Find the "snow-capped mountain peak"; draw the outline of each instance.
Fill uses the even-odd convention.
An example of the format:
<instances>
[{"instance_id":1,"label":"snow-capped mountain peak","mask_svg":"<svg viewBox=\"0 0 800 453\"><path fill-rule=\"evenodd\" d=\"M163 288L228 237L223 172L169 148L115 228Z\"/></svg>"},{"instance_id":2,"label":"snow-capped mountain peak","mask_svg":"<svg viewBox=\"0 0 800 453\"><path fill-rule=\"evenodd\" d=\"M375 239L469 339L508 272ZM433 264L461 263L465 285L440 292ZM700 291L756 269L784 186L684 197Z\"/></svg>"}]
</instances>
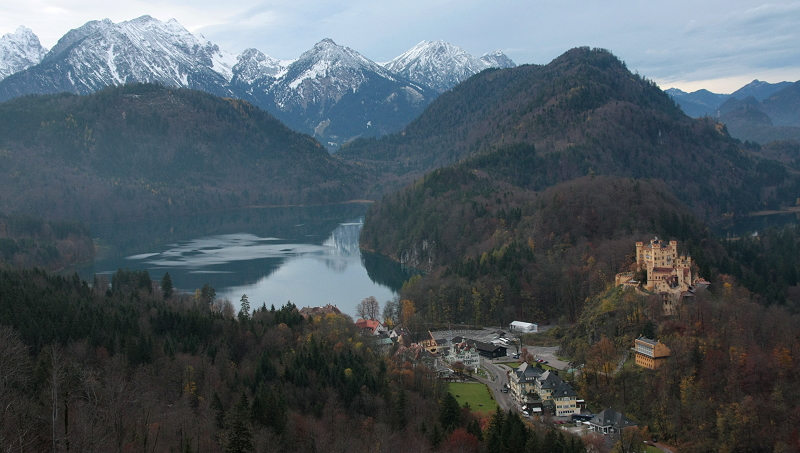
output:
<instances>
[{"instance_id":1,"label":"snow-capped mountain peak","mask_svg":"<svg viewBox=\"0 0 800 453\"><path fill-rule=\"evenodd\" d=\"M500 69L511 68L516 67L516 64L507 56L500 50L495 50L494 52L488 53L484 55L479 59L488 65L487 67L502 68Z\"/></svg>"},{"instance_id":2,"label":"snow-capped mountain peak","mask_svg":"<svg viewBox=\"0 0 800 453\"><path fill-rule=\"evenodd\" d=\"M355 51L347 47L337 45L332 39L326 38L317 43L313 48L305 52L287 68L286 74L280 83L284 88L282 97L289 93L285 89L296 91L303 84L319 84L324 80L325 91L342 92L350 90L356 90L366 79L366 73L371 72L390 80L394 80L393 76L384 68Z\"/></svg>"},{"instance_id":3,"label":"snow-capped mountain peak","mask_svg":"<svg viewBox=\"0 0 800 453\"><path fill-rule=\"evenodd\" d=\"M337 73L343 70L348 72L354 69L364 69L376 72L387 78L392 78L390 74L381 66L348 47L337 45L331 38L325 38L319 42L311 49L302 54L291 66L288 76L292 78L290 85L296 86L304 80L331 77L335 77Z\"/></svg>"},{"instance_id":4,"label":"snow-capped mountain peak","mask_svg":"<svg viewBox=\"0 0 800 453\"><path fill-rule=\"evenodd\" d=\"M27 89L16 84L33 83L41 87L38 91L48 92L69 91L82 94L90 93L106 86L134 82L153 82L165 85L201 89L219 95L231 95L228 84L231 80L236 59L232 54L221 51L218 46L189 32L174 19L165 23L146 15L131 20L115 24L111 20L91 21L65 34L44 58L41 64L27 69L37 73L21 76L12 86L4 87L2 95L7 98Z\"/></svg>"},{"instance_id":5,"label":"snow-capped mountain peak","mask_svg":"<svg viewBox=\"0 0 800 453\"><path fill-rule=\"evenodd\" d=\"M40 43L39 38L29 29L23 26L19 26L14 33L10 33L3 35L0 39L0 79L39 63L48 51Z\"/></svg>"},{"instance_id":6,"label":"snow-capped mountain peak","mask_svg":"<svg viewBox=\"0 0 800 453\"><path fill-rule=\"evenodd\" d=\"M433 42L423 41L404 53L384 65L388 69L418 83L429 86L440 92L446 91L471 76L490 67L510 67L514 65L512 61L500 52L486 55L480 59L473 56L462 49L440 40Z\"/></svg>"},{"instance_id":7,"label":"snow-capped mountain peak","mask_svg":"<svg viewBox=\"0 0 800 453\"><path fill-rule=\"evenodd\" d=\"M235 82L247 85L252 85L260 81L267 79L273 80L281 76L285 71L287 66L294 60L286 61L282 61L271 57L254 48L248 48L236 57L238 62L232 67L233 71Z\"/></svg>"}]
</instances>

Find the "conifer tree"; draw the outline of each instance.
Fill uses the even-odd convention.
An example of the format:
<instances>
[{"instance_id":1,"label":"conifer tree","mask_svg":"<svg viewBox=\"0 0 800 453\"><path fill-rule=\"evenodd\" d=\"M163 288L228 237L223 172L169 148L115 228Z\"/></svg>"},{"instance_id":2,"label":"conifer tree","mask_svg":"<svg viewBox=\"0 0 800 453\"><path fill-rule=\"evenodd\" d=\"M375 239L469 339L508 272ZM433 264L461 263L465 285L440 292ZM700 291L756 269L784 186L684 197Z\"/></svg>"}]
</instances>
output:
<instances>
[{"instance_id":1,"label":"conifer tree","mask_svg":"<svg viewBox=\"0 0 800 453\"><path fill-rule=\"evenodd\" d=\"M248 319L250 316L250 306L248 298L246 294L243 294L240 300L240 310L238 314L239 320L242 321Z\"/></svg>"},{"instance_id":2,"label":"conifer tree","mask_svg":"<svg viewBox=\"0 0 800 453\"><path fill-rule=\"evenodd\" d=\"M504 414L499 405L497 409L493 414L485 436L486 440L487 452L492 453L497 453L501 452L502 446L502 428L504 424L505 418Z\"/></svg>"},{"instance_id":3,"label":"conifer tree","mask_svg":"<svg viewBox=\"0 0 800 453\"><path fill-rule=\"evenodd\" d=\"M215 422L218 429L223 429L225 425L225 409L217 392L215 391L212 397L210 408L214 411L215 415Z\"/></svg>"},{"instance_id":4,"label":"conifer tree","mask_svg":"<svg viewBox=\"0 0 800 453\"><path fill-rule=\"evenodd\" d=\"M459 427L460 421L460 414L461 416L460 406L454 396L448 392L444 397L440 405L439 412L439 421L446 434L448 434Z\"/></svg>"},{"instance_id":5,"label":"conifer tree","mask_svg":"<svg viewBox=\"0 0 800 453\"><path fill-rule=\"evenodd\" d=\"M163 297L166 299L172 297L174 291L173 284L171 277L166 271L160 283L163 293Z\"/></svg>"},{"instance_id":6,"label":"conifer tree","mask_svg":"<svg viewBox=\"0 0 800 453\"><path fill-rule=\"evenodd\" d=\"M255 451L252 440L253 435L249 425L250 419L250 409L247 397L243 391L239 401L234 407L230 414L228 422L229 428L229 440L226 449L226 453L242 453Z\"/></svg>"}]
</instances>

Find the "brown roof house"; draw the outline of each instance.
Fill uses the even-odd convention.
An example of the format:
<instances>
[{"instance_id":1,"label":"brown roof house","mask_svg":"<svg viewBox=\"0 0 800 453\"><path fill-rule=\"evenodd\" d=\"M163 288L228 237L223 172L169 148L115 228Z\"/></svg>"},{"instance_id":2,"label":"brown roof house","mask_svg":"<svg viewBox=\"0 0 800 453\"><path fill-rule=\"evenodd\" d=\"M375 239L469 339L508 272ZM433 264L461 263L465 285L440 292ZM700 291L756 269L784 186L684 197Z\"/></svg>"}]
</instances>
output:
<instances>
[{"instance_id":1,"label":"brown roof house","mask_svg":"<svg viewBox=\"0 0 800 453\"><path fill-rule=\"evenodd\" d=\"M370 319L370 320L359 319L355 323L356 327L357 327L363 331L370 333L373 335L385 334L388 332L388 328L383 324L379 321Z\"/></svg>"}]
</instances>

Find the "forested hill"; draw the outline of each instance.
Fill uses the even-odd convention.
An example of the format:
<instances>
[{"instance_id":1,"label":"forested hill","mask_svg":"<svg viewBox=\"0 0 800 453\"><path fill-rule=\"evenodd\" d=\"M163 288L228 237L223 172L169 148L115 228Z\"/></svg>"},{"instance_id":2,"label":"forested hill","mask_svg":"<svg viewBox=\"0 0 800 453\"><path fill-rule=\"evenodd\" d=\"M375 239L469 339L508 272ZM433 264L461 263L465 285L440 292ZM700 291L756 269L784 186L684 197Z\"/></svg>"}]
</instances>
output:
<instances>
[{"instance_id":1,"label":"forested hill","mask_svg":"<svg viewBox=\"0 0 800 453\"><path fill-rule=\"evenodd\" d=\"M401 177L399 183L406 183L432 169L478 155L484 156L477 163L495 167L494 176L509 178L517 185L534 190L589 174L662 179L678 197L710 219L724 213L755 210L767 202L775 207L791 196L780 189L768 200L760 200L758 191L751 188L784 183L781 175L766 182L754 169L757 164L742 151L742 145L726 133L724 126L709 119L692 119L683 114L671 99L653 83L629 71L621 61L604 49L575 48L544 66L530 66L482 72L441 96L418 118L401 133L378 140L360 140L342 148L338 155Z\"/></svg>"},{"instance_id":2,"label":"forested hill","mask_svg":"<svg viewBox=\"0 0 800 453\"><path fill-rule=\"evenodd\" d=\"M632 264L633 243L658 236L680 241L683 253L690 253L704 278L712 279L725 259L725 251L711 239L705 224L765 207L777 208L795 203L800 187L796 174L779 161L752 158L748 147L728 135L721 124L685 116L666 95L653 84L629 72L622 62L605 50L573 49L548 65L481 73L438 99L404 134L373 142L363 141L346 150L350 159L367 159L389 171L403 172L458 161L430 172L399 192L384 196L367 214L361 240L362 246L430 272L414 285L406 285L400 296L411 301L434 322L452 317L476 324L505 323L513 319L573 319L581 313L583 302L613 280L613 276Z\"/></svg>"},{"instance_id":3,"label":"forested hill","mask_svg":"<svg viewBox=\"0 0 800 453\"><path fill-rule=\"evenodd\" d=\"M61 95L26 96L0 104L0 193L0 209L10 212L21 210L44 216L99 221L155 217L255 205L340 202L361 196L363 176L333 157L313 138L290 130L269 114L243 101L216 97L203 92L144 84L108 88L89 96Z\"/></svg>"}]
</instances>

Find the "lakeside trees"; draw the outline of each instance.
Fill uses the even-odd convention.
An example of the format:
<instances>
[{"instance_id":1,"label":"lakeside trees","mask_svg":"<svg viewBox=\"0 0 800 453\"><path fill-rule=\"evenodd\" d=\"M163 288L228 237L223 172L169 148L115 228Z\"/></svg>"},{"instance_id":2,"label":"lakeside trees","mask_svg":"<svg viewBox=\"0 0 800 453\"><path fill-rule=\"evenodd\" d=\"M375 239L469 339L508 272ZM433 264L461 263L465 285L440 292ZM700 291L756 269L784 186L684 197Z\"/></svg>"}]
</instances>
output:
<instances>
[{"instance_id":1,"label":"lakeside trees","mask_svg":"<svg viewBox=\"0 0 800 453\"><path fill-rule=\"evenodd\" d=\"M24 267L39 266L50 270L54 270L84 262L92 259L94 255L94 249L88 226L80 222L59 220L46 220L39 217L19 212L8 215L0 212L0 265L5 264Z\"/></svg>"}]
</instances>

